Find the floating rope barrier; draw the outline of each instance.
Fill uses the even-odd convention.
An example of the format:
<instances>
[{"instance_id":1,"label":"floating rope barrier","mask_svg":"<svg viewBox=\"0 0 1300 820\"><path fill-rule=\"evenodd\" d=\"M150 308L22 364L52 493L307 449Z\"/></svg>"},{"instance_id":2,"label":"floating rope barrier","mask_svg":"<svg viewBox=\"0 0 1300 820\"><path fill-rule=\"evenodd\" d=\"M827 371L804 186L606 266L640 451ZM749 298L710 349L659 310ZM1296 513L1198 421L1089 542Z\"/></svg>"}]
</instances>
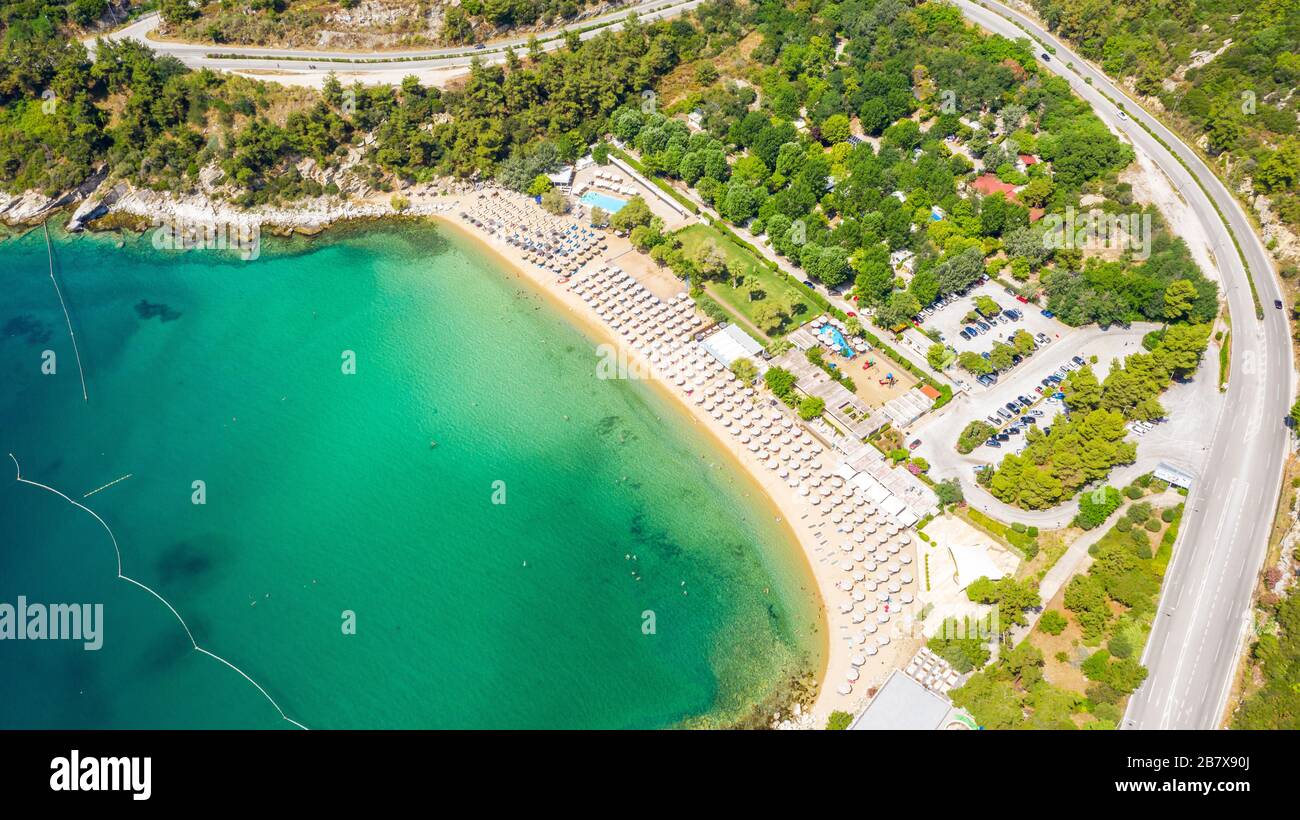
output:
<instances>
[{"instance_id":1,"label":"floating rope barrier","mask_svg":"<svg viewBox=\"0 0 1300 820\"><path fill-rule=\"evenodd\" d=\"M309 728L289 717L263 687L241 669L226 659L200 646L183 618L167 599L145 584L124 574L122 570L122 557L116 537L105 521L91 509L50 486L26 479L22 476L20 464L13 453L8 453L17 471L16 480L21 483L47 491L59 497L93 517L107 531L115 551L117 562L117 578L145 590L163 604L174 616L185 632L195 650L223 664L236 672L261 693L266 700L276 709L282 719L301 729Z\"/></svg>"},{"instance_id":2,"label":"floating rope barrier","mask_svg":"<svg viewBox=\"0 0 1300 820\"><path fill-rule=\"evenodd\" d=\"M133 474L126 474L126 475L95 489L83 495L83 499L95 494L103 490L111 487L119 483L132 477Z\"/></svg>"},{"instance_id":3,"label":"floating rope barrier","mask_svg":"<svg viewBox=\"0 0 1300 820\"><path fill-rule=\"evenodd\" d=\"M49 263L49 274L54 286L64 313L76 360L78 365L84 401L88 402L88 395L85 378L75 334L61 290L54 273L52 247L47 222L43 221L43 225Z\"/></svg>"}]
</instances>

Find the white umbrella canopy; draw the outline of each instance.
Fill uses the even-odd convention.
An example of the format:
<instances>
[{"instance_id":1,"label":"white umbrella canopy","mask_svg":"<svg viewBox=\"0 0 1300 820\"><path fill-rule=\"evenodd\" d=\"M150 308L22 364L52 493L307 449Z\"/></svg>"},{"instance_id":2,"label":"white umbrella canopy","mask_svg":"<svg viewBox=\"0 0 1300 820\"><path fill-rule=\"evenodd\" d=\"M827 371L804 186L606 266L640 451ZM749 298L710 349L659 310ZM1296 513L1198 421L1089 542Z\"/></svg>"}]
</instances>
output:
<instances>
[{"instance_id":1,"label":"white umbrella canopy","mask_svg":"<svg viewBox=\"0 0 1300 820\"><path fill-rule=\"evenodd\" d=\"M849 683L840 683L837 689L838 694L845 696L849 695L853 692L852 687Z\"/></svg>"}]
</instances>

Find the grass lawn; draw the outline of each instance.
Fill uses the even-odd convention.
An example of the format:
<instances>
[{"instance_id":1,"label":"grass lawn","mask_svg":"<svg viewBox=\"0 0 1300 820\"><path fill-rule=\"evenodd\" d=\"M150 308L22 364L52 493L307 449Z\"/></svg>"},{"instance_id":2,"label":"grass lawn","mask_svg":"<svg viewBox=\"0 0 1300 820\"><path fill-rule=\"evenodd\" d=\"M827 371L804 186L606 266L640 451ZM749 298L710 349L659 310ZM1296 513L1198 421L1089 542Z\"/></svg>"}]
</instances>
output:
<instances>
[{"instance_id":1,"label":"grass lawn","mask_svg":"<svg viewBox=\"0 0 1300 820\"><path fill-rule=\"evenodd\" d=\"M762 291L767 299L778 297L792 308L793 318L782 330L772 334L763 334L768 338L778 337L820 313L820 308L810 300L781 273L773 271L747 249L737 244L706 224L695 224L676 233L686 253L693 258L701 245L711 239L727 257L729 270L742 272L744 280L740 289L733 287L730 279L709 281L707 291L726 308L744 317L747 329L757 329L753 320L753 309L764 300L750 300L750 291Z\"/></svg>"}]
</instances>

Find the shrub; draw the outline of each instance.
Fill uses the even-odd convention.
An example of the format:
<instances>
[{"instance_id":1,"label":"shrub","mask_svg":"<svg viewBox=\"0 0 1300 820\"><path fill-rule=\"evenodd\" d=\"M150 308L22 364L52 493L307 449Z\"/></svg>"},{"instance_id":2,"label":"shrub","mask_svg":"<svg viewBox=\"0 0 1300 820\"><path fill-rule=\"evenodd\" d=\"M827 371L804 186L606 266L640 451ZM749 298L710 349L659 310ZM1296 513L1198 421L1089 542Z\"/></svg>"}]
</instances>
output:
<instances>
[{"instance_id":1,"label":"shrub","mask_svg":"<svg viewBox=\"0 0 1300 820\"><path fill-rule=\"evenodd\" d=\"M1147 520L1144 526L1146 530L1153 533L1158 532L1161 528L1160 522L1154 518L1152 518Z\"/></svg>"},{"instance_id":2,"label":"shrub","mask_svg":"<svg viewBox=\"0 0 1300 820\"><path fill-rule=\"evenodd\" d=\"M979 420L973 420L965 427L958 440L956 447L957 451L962 454L968 454L985 441L996 433L996 428L986 422Z\"/></svg>"},{"instance_id":3,"label":"shrub","mask_svg":"<svg viewBox=\"0 0 1300 820\"><path fill-rule=\"evenodd\" d=\"M1131 485L1124 489L1124 495L1131 500L1135 500L1142 497L1143 493L1142 488Z\"/></svg>"},{"instance_id":4,"label":"shrub","mask_svg":"<svg viewBox=\"0 0 1300 820\"><path fill-rule=\"evenodd\" d=\"M1090 681L1106 682L1110 655L1108 649L1099 649L1088 657L1081 666L1083 673Z\"/></svg>"},{"instance_id":5,"label":"shrub","mask_svg":"<svg viewBox=\"0 0 1300 820\"><path fill-rule=\"evenodd\" d=\"M1028 526L1026 529L1026 534L1031 537L1036 538L1039 534L1039 529L1035 526Z\"/></svg>"},{"instance_id":6,"label":"shrub","mask_svg":"<svg viewBox=\"0 0 1300 820\"><path fill-rule=\"evenodd\" d=\"M1062 613L1056 610L1048 610L1044 612L1039 621L1039 626L1042 631L1055 636L1061 634L1069 623Z\"/></svg>"},{"instance_id":7,"label":"shrub","mask_svg":"<svg viewBox=\"0 0 1300 820\"><path fill-rule=\"evenodd\" d=\"M1097 490L1084 493L1080 499L1080 510L1074 521L1076 525L1086 530L1090 530L1105 522L1114 511L1120 506L1121 501L1120 492L1113 487L1107 486Z\"/></svg>"},{"instance_id":8,"label":"shrub","mask_svg":"<svg viewBox=\"0 0 1300 820\"><path fill-rule=\"evenodd\" d=\"M853 720L852 714L842 711L832 711L826 726L827 730L844 730L848 729Z\"/></svg>"},{"instance_id":9,"label":"shrub","mask_svg":"<svg viewBox=\"0 0 1300 820\"><path fill-rule=\"evenodd\" d=\"M1161 513L1160 518L1166 523L1172 523L1176 520L1177 516L1174 508L1166 508Z\"/></svg>"}]
</instances>

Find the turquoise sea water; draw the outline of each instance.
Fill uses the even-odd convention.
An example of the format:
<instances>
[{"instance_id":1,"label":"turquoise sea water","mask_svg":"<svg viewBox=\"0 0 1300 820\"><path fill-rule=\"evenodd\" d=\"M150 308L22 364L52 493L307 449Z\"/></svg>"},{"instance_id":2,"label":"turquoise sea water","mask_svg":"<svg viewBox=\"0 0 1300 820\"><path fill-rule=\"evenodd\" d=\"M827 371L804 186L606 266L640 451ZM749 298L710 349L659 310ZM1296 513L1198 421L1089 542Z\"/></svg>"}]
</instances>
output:
<instances>
[{"instance_id":1,"label":"turquoise sea water","mask_svg":"<svg viewBox=\"0 0 1300 820\"><path fill-rule=\"evenodd\" d=\"M54 237L57 269L81 348L90 399L85 403L39 231L0 246L0 602L100 602L105 608L104 649L89 653L73 642L0 641L0 727L290 727L256 690L231 670L194 651L176 619L148 593L117 578L113 546L96 520L53 494L12 481L12 451L27 478L56 488L99 513L118 536L125 573L161 592L185 618L200 644L248 672L296 720L312 728L409 727L655 727L731 723L822 663L824 636L809 570L757 491L664 395L639 382L596 380L595 342L477 246L434 226L411 224L342 229L312 240L271 241L253 263L214 252L156 252L144 238L117 249L109 236ZM45 350L57 354L57 374L40 372ZM355 613L356 635L343 635L344 611ZM205 483L206 504L192 504L194 481ZM343 374L344 351L355 353L356 374ZM84 499L85 494L128 473L131 477Z\"/></svg>"}]
</instances>

